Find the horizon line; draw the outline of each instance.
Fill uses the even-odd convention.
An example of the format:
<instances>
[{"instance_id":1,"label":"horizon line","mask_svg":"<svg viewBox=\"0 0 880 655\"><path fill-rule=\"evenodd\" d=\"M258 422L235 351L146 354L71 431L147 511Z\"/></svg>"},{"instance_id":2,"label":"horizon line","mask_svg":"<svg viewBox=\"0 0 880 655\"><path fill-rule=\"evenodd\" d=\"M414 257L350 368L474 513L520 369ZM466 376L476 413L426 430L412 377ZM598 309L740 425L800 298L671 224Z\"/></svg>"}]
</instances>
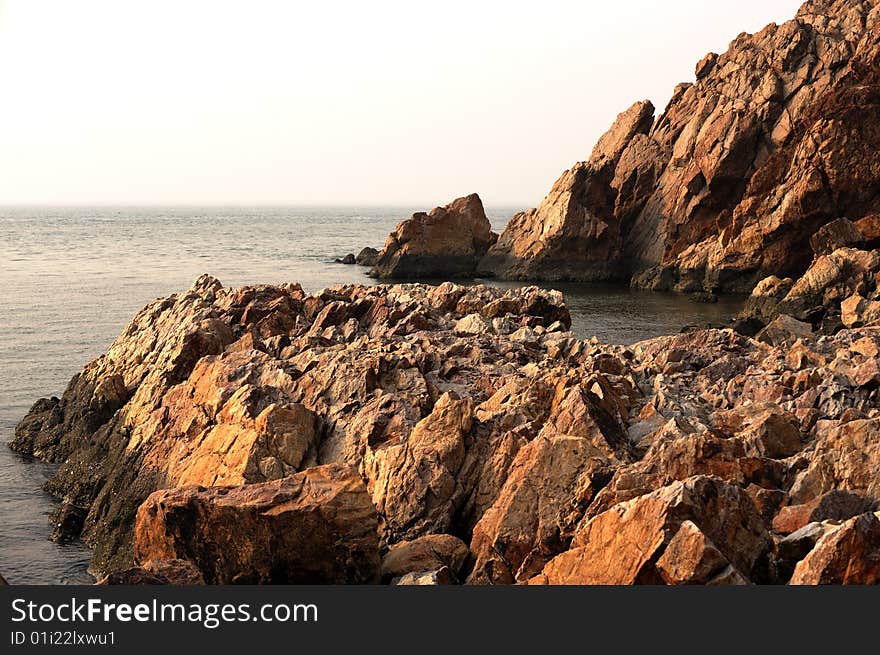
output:
<instances>
[{"instance_id":1,"label":"horizon line","mask_svg":"<svg viewBox=\"0 0 880 655\"><path fill-rule=\"evenodd\" d=\"M100 208L116 208L137 209L160 208L203 209L221 208L310 209L324 209L328 208L349 209L357 209L368 208L372 209L393 208L411 209L418 207L428 207L433 208L430 203L409 203L399 202L377 203L230 203L158 203L147 202L143 203L0 203L0 209L24 209L41 208L50 209L73 208L89 209ZM507 202L503 203L484 203L484 207L500 209L525 208L531 208L536 206L528 203Z\"/></svg>"}]
</instances>

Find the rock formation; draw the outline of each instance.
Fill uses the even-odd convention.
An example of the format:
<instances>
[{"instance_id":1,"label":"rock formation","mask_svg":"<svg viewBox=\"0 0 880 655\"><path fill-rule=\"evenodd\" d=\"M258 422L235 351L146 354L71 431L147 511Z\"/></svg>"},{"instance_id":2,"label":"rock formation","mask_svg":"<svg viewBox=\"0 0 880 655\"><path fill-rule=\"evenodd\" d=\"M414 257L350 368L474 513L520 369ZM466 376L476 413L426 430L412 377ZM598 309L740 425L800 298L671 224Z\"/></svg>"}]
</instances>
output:
<instances>
[{"instance_id":1,"label":"rock formation","mask_svg":"<svg viewBox=\"0 0 880 655\"><path fill-rule=\"evenodd\" d=\"M485 214L481 200L475 193L454 201L444 207L437 207L427 214L422 212L414 214L411 218L400 223L389 236L383 249L375 259L375 264L369 274L373 277L391 279L441 278L472 277L480 260L497 238ZM362 251L360 260L369 261L371 255Z\"/></svg>"},{"instance_id":2,"label":"rock formation","mask_svg":"<svg viewBox=\"0 0 880 655\"><path fill-rule=\"evenodd\" d=\"M874 326L880 323L880 251L844 247L822 255L817 255L805 273L795 281L790 278L782 280L774 276L762 280L754 289L736 323L736 329L750 336L760 330L757 338L771 342L791 341L811 333L832 334L843 328Z\"/></svg>"},{"instance_id":3,"label":"rock formation","mask_svg":"<svg viewBox=\"0 0 880 655\"><path fill-rule=\"evenodd\" d=\"M47 488L74 507L88 508L81 534L94 549L92 571L117 582L393 582L397 584L620 583L709 584L875 581L876 531L871 519L880 501L876 472L880 466L880 326L843 327L832 334L809 333L781 346L748 338L730 330L705 330L653 339L628 347L575 339L561 294L532 287L513 290L453 285L336 286L310 296L296 284L229 289L205 275L186 292L157 300L139 313L108 350L73 378L63 397L38 400L17 428L13 448L61 463ZM788 296L798 283L764 285Z\"/></svg>"},{"instance_id":4,"label":"rock formation","mask_svg":"<svg viewBox=\"0 0 880 655\"><path fill-rule=\"evenodd\" d=\"M880 211L880 7L877 0L810 0L802 6L794 20L735 38L724 55L709 54L696 67L696 82L679 85L665 111L655 120L650 102L638 102L620 116L594 149L590 158L564 173L538 208L516 215L478 267L481 272L514 279L573 280L627 280L640 287L681 291L749 291L765 276L789 277L803 274L814 256L811 244L822 249L829 236L854 238L854 232L821 235L822 226L846 217L876 238L876 216Z\"/></svg>"},{"instance_id":5,"label":"rock formation","mask_svg":"<svg viewBox=\"0 0 880 655\"><path fill-rule=\"evenodd\" d=\"M313 467L294 475L269 482L231 487L183 487L155 492L139 508L135 527L134 548L136 561L186 560L196 565L208 583L221 584L295 583L352 584L377 581L379 568L378 517L363 482L355 470L335 465Z\"/></svg>"}]
</instances>

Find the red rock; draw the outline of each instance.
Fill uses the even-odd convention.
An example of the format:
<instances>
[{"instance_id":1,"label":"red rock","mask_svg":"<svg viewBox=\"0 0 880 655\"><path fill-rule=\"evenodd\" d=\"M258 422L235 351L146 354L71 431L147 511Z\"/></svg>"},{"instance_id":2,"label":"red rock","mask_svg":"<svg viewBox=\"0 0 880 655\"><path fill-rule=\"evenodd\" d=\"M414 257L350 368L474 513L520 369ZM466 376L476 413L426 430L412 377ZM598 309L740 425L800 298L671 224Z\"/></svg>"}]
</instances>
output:
<instances>
[{"instance_id":1,"label":"red rock","mask_svg":"<svg viewBox=\"0 0 880 655\"><path fill-rule=\"evenodd\" d=\"M851 519L824 534L810 553L796 565L790 584L797 585L843 584L872 585L880 584L880 520L874 514L866 513Z\"/></svg>"},{"instance_id":2,"label":"red rock","mask_svg":"<svg viewBox=\"0 0 880 655\"><path fill-rule=\"evenodd\" d=\"M691 521L734 568L746 575L759 575L771 544L763 523L745 492L716 478L696 477L663 488L650 494L622 503L594 517L578 530L570 550L554 557L529 584L655 584L663 581L656 564L680 529L684 521ZM719 559L706 552L709 543L704 539L700 548L690 547L690 563L681 565L685 571L703 571L714 568L705 564ZM685 579L677 576L673 567L669 566L666 572L672 579Z\"/></svg>"},{"instance_id":3,"label":"red rock","mask_svg":"<svg viewBox=\"0 0 880 655\"><path fill-rule=\"evenodd\" d=\"M709 53L696 67L696 84L679 84L663 114L652 121L653 107L640 102L621 115L588 159L564 173L538 208L514 216L479 268L512 279L583 280L628 278L640 286L685 292L725 290L747 292L766 275L789 277L803 273L814 257L809 241L821 227L845 216L855 220L878 212L877 173L880 162L880 85L877 74L880 46L876 39L878 15L873 2L827 2L815 0L804 4L793 21L769 25L755 34L739 34L724 54ZM840 224L815 236L820 251L858 239L855 229L842 233Z\"/></svg>"},{"instance_id":4,"label":"red rock","mask_svg":"<svg viewBox=\"0 0 880 655\"><path fill-rule=\"evenodd\" d=\"M420 573L439 570L446 566L452 579L456 579L460 575L469 555L469 550L466 544L455 536L442 534L429 534L411 541L405 541L392 545L386 555L381 560L381 579L386 582L412 573Z\"/></svg>"},{"instance_id":5,"label":"red rock","mask_svg":"<svg viewBox=\"0 0 880 655\"><path fill-rule=\"evenodd\" d=\"M810 244L816 256L826 255L840 248L856 246L864 240L861 233L852 222L845 218L839 218L823 226L810 237Z\"/></svg>"},{"instance_id":6,"label":"red rock","mask_svg":"<svg viewBox=\"0 0 880 655\"><path fill-rule=\"evenodd\" d=\"M835 428L820 430L814 445L807 455L807 467L796 476L790 492L793 502L799 504L805 503L835 489L861 494L871 499L880 500L880 478L876 475L880 462L880 419L868 419L848 422Z\"/></svg>"},{"instance_id":7,"label":"red rock","mask_svg":"<svg viewBox=\"0 0 880 655\"><path fill-rule=\"evenodd\" d=\"M409 219L400 223L387 240L369 274L375 277L403 279L464 276L473 275L479 260L498 237L492 232L481 201L476 194L454 200L450 205L436 208L429 213L416 213Z\"/></svg>"},{"instance_id":8,"label":"red rock","mask_svg":"<svg viewBox=\"0 0 880 655\"><path fill-rule=\"evenodd\" d=\"M789 534L795 532L809 523L825 521L843 521L872 509L874 503L864 497L844 491L835 490L826 493L800 505L789 505L781 508L774 518L772 525L774 531L783 534Z\"/></svg>"},{"instance_id":9,"label":"red rock","mask_svg":"<svg viewBox=\"0 0 880 655\"><path fill-rule=\"evenodd\" d=\"M336 465L311 468L282 480L234 487L184 487L156 492L139 508L135 533L135 555L138 561L184 559L194 563L209 584L254 583L365 583L378 580L379 566L377 516L363 483L354 470Z\"/></svg>"},{"instance_id":10,"label":"red rock","mask_svg":"<svg viewBox=\"0 0 880 655\"><path fill-rule=\"evenodd\" d=\"M471 545L476 561L468 582L474 584L506 584L526 580L539 572L548 560L567 547L571 535L565 535L567 524L566 515L579 504L583 510L610 474L610 464L604 452L582 437L570 436L544 437L540 436L519 451L497 500L485 513L474 529Z\"/></svg>"},{"instance_id":11,"label":"red rock","mask_svg":"<svg viewBox=\"0 0 880 655\"><path fill-rule=\"evenodd\" d=\"M656 568L666 585L697 584L709 584L719 575L728 576L727 569L732 567L728 561L699 528L692 521L686 520L681 525L657 561Z\"/></svg>"}]
</instances>

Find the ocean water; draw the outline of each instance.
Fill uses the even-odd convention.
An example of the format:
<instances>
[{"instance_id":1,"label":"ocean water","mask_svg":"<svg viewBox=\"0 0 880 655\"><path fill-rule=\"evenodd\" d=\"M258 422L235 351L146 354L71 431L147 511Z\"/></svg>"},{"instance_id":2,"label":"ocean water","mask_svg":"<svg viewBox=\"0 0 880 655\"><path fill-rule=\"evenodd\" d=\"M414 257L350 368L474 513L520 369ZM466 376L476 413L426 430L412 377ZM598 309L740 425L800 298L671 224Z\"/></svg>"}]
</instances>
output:
<instances>
[{"instance_id":1,"label":"ocean water","mask_svg":"<svg viewBox=\"0 0 880 655\"><path fill-rule=\"evenodd\" d=\"M79 543L60 546L48 541L48 515L56 502L40 488L53 472L53 466L21 457L6 448L15 426L36 398L61 394L70 378L90 359L100 354L140 308L154 298L187 288L201 273L211 273L227 286L298 281L310 292L337 283L374 283L361 267L334 264L333 260L367 245L379 248L395 225L418 208L0 208L0 443L0 573L12 583L48 584L92 581L85 569L89 559L89 550ZM684 325L725 322L739 309L740 301L727 299L715 305L698 305L680 296L639 292L614 285L554 285L565 293L573 318L573 329L578 335L621 344L679 331ZM494 230L501 230L516 208L487 208Z\"/></svg>"}]
</instances>

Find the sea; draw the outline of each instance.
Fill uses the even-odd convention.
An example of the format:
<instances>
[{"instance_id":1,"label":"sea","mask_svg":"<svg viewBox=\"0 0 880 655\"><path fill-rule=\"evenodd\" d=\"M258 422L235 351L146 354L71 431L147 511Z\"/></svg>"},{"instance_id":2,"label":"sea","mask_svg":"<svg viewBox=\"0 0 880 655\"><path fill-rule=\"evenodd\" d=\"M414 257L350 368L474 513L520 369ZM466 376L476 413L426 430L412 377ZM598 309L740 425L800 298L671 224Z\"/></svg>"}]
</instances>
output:
<instances>
[{"instance_id":1,"label":"sea","mask_svg":"<svg viewBox=\"0 0 880 655\"><path fill-rule=\"evenodd\" d=\"M335 259L369 246L380 248L397 223L423 208L399 207L244 208L240 207L74 207L0 207L0 481L0 573L12 584L57 584L94 582L86 570L91 555L81 542L59 545L49 541L48 515L57 502L41 489L55 466L17 455L5 447L19 421L36 399L62 393L71 377L90 359L101 354L137 311L152 299L188 288L199 275L209 272L227 286L261 283L298 282L310 292L338 283L374 284L364 268L333 263ZM572 330L580 337L625 344L680 331L684 326L725 323L740 309L742 299L724 298L717 304L697 304L684 296L637 291L622 286L591 284L549 284L564 292L572 315ZM499 232L518 208L486 208L494 229ZM500 286L518 286L514 283L485 281Z\"/></svg>"}]
</instances>

